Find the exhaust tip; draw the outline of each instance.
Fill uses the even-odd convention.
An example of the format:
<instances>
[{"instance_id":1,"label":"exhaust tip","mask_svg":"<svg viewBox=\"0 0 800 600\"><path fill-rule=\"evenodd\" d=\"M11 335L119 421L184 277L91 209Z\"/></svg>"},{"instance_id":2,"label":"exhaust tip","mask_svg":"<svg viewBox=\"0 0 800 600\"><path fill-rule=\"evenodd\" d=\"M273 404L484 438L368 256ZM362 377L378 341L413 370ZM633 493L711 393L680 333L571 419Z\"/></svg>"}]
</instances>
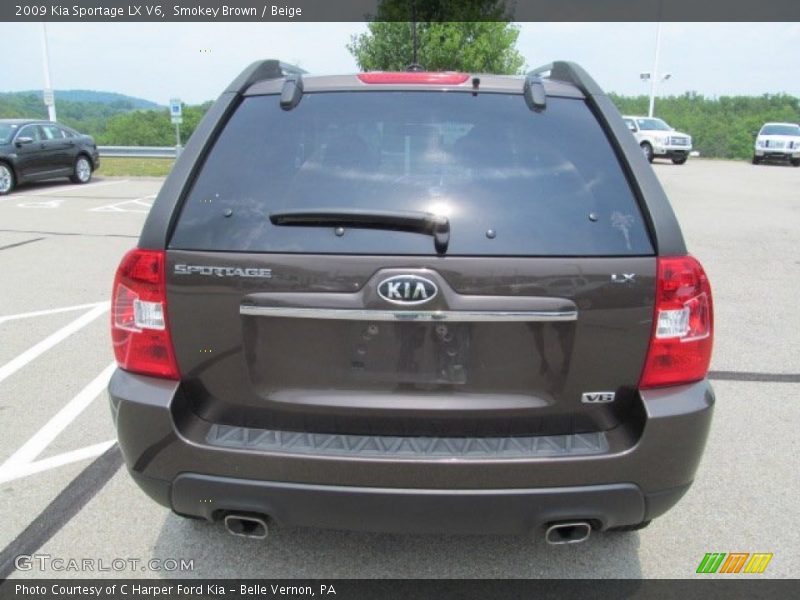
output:
<instances>
[{"instance_id":1,"label":"exhaust tip","mask_svg":"<svg viewBox=\"0 0 800 600\"><path fill-rule=\"evenodd\" d=\"M224 519L224 523L228 532L235 536L258 539L265 539L268 534L268 526L265 518L251 515L235 514L227 514Z\"/></svg>"},{"instance_id":2,"label":"exhaust tip","mask_svg":"<svg viewBox=\"0 0 800 600\"><path fill-rule=\"evenodd\" d=\"M558 545L580 543L586 541L590 536L592 528L588 522L582 521L580 522L558 523L550 525L547 529L545 535L546 542L551 545Z\"/></svg>"}]
</instances>

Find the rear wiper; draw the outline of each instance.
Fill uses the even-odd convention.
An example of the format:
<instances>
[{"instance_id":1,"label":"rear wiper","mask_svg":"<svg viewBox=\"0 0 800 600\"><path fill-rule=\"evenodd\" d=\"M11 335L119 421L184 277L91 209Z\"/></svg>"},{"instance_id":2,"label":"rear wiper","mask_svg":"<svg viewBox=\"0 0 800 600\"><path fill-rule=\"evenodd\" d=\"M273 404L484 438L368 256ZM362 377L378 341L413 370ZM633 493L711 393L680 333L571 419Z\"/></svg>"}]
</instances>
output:
<instances>
[{"instance_id":1,"label":"rear wiper","mask_svg":"<svg viewBox=\"0 0 800 600\"><path fill-rule=\"evenodd\" d=\"M306 226L372 228L414 232L433 236L437 253L442 255L447 251L450 235L450 225L447 217L420 211L388 211L357 209L343 209L312 208L276 211L269 214L270 221L276 226Z\"/></svg>"}]
</instances>

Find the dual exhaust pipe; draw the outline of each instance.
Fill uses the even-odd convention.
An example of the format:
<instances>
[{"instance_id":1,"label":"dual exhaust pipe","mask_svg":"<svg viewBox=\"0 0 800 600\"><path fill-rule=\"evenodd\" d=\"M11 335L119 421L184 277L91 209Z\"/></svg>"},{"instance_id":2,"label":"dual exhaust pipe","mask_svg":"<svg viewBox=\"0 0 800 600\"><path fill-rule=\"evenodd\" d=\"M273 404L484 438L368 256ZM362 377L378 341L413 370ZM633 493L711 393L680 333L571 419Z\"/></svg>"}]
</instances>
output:
<instances>
[{"instance_id":1,"label":"dual exhaust pipe","mask_svg":"<svg viewBox=\"0 0 800 600\"><path fill-rule=\"evenodd\" d=\"M266 539L269 529L267 522L267 518L259 515L230 513L225 516L224 524L228 532L235 536L257 539ZM590 523L582 521L557 523L548 526L545 533L545 541L551 545L559 545L581 543L588 539L592 530Z\"/></svg>"},{"instance_id":2,"label":"dual exhaust pipe","mask_svg":"<svg viewBox=\"0 0 800 600\"><path fill-rule=\"evenodd\" d=\"M229 513L224 518L224 524L228 532L236 536L257 539L264 539L267 537L269 530L266 517L250 514L243 514Z\"/></svg>"},{"instance_id":3,"label":"dual exhaust pipe","mask_svg":"<svg viewBox=\"0 0 800 600\"><path fill-rule=\"evenodd\" d=\"M583 521L578 521L574 522L555 523L548 526L545 533L545 539L548 544L553 545L573 544L583 542L587 540L591 534L592 528L589 522Z\"/></svg>"}]
</instances>

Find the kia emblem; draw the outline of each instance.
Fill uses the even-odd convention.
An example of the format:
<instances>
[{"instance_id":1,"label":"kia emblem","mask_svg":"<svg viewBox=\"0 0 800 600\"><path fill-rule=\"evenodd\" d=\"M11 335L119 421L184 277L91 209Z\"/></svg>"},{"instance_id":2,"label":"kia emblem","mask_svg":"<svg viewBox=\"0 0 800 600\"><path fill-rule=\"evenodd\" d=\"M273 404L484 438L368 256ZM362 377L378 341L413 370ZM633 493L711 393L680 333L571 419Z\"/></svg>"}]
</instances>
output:
<instances>
[{"instance_id":1,"label":"kia emblem","mask_svg":"<svg viewBox=\"0 0 800 600\"><path fill-rule=\"evenodd\" d=\"M426 278L415 275L398 275L382 280L378 286L378 294L385 300L392 303L408 305L418 305L429 301L437 295L438 289L434 282Z\"/></svg>"}]
</instances>

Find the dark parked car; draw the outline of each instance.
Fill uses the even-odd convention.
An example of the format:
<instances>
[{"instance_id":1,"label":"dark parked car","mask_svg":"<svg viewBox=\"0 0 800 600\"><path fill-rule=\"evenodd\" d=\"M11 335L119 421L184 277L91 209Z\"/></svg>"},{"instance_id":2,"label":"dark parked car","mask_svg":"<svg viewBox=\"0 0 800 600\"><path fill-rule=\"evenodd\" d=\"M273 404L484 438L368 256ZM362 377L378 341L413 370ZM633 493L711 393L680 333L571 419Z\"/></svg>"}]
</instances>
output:
<instances>
[{"instance_id":1,"label":"dark parked car","mask_svg":"<svg viewBox=\"0 0 800 600\"><path fill-rule=\"evenodd\" d=\"M99 156L97 147L92 137L81 134L71 128L53 122L18 119L0 119L0 195L9 193L20 183L65 177L69 177L73 183L86 183L90 181L93 172L99 165Z\"/></svg>"},{"instance_id":2,"label":"dark parked car","mask_svg":"<svg viewBox=\"0 0 800 600\"><path fill-rule=\"evenodd\" d=\"M543 529L550 543L582 542L592 530L639 529L677 503L693 481L710 426L714 396L706 377L712 349L712 300L708 277L690 254L662 186L612 103L580 67L559 61L522 77L415 72L313 77L276 61L263 61L242 73L208 111L160 191L137 244L122 260L113 286L112 335L118 366L108 388L122 455L135 481L156 501L187 517L224 521L233 534L264 537L270 521L319 527L416 532L509 533Z\"/></svg>"}]
</instances>

